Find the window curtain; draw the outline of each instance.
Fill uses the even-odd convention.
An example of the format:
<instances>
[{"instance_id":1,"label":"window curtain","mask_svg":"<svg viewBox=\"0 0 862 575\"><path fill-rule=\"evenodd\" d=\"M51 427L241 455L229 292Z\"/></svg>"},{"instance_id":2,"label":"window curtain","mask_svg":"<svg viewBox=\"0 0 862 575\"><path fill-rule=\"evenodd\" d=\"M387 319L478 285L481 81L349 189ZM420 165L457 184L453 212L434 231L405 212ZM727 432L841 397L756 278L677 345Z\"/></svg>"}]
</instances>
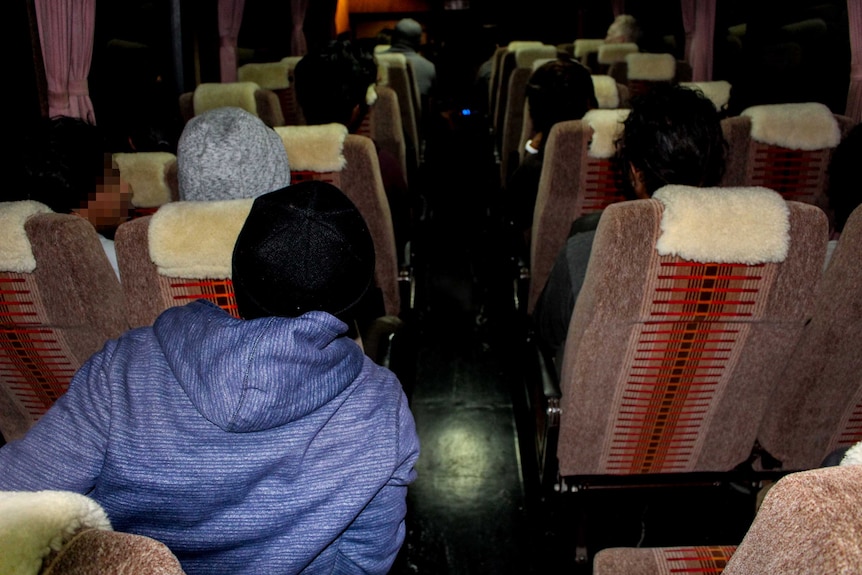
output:
<instances>
[{"instance_id":1,"label":"window curtain","mask_svg":"<svg viewBox=\"0 0 862 575\"><path fill-rule=\"evenodd\" d=\"M309 0L291 0L291 21L292 25L291 32L291 55L296 56L302 56L306 54L307 50L307 44L303 28L307 11L309 6Z\"/></svg>"},{"instance_id":2,"label":"window curtain","mask_svg":"<svg viewBox=\"0 0 862 575\"><path fill-rule=\"evenodd\" d=\"M79 118L95 124L95 118L87 81L92 59L95 17L95 0L35 0L36 15L48 89L49 116L67 116Z\"/></svg>"},{"instance_id":3,"label":"window curtain","mask_svg":"<svg viewBox=\"0 0 862 575\"><path fill-rule=\"evenodd\" d=\"M241 23L245 0L218 0L218 23L220 43L219 55L220 59L220 72L221 82L225 83L237 81L237 57L236 53L238 37Z\"/></svg>"},{"instance_id":4,"label":"window curtain","mask_svg":"<svg viewBox=\"0 0 862 575\"><path fill-rule=\"evenodd\" d=\"M625 0L611 0L611 6L613 13L614 17L618 16L625 13ZM849 0L847 1L853 1Z\"/></svg>"},{"instance_id":5,"label":"window curtain","mask_svg":"<svg viewBox=\"0 0 862 575\"><path fill-rule=\"evenodd\" d=\"M850 83L849 87L845 114L857 122L862 122L862 2L858 0L847 0L848 12L848 24L850 37L851 57Z\"/></svg>"},{"instance_id":6,"label":"window curtain","mask_svg":"<svg viewBox=\"0 0 862 575\"><path fill-rule=\"evenodd\" d=\"M692 66L692 81L712 81L713 63L713 46L715 22L716 0L681 0L681 10L685 35L685 59ZM855 0L847 0L851 2Z\"/></svg>"}]
</instances>

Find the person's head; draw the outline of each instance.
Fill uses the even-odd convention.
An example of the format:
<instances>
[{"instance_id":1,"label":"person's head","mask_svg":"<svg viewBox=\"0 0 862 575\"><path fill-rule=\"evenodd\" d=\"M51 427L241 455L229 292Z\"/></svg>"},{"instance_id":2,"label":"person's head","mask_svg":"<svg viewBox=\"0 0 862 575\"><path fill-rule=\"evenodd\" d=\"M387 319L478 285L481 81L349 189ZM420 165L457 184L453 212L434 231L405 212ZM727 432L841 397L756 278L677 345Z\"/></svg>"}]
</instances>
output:
<instances>
[{"instance_id":1,"label":"person's head","mask_svg":"<svg viewBox=\"0 0 862 575\"><path fill-rule=\"evenodd\" d=\"M78 118L60 116L43 120L27 133L21 145L23 180L20 191L14 199L29 199L41 202L57 213L72 213L87 218L99 232L111 235L117 226L129 217L131 206L131 193L126 189L121 189L119 171L115 168L102 131L96 126Z\"/></svg>"},{"instance_id":2,"label":"person's head","mask_svg":"<svg viewBox=\"0 0 862 575\"><path fill-rule=\"evenodd\" d=\"M350 324L358 304L374 281L375 253L371 236L365 221L355 205L335 186L321 181L306 181L257 197L237 238L232 257L232 279L240 316L246 320L273 316L296 317L310 311L325 311Z\"/></svg>"},{"instance_id":3,"label":"person's head","mask_svg":"<svg viewBox=\"0 0 862 575\"><path fill-rule=\"evenodd\" d=\"M307 53L297 64L294 72L297 100L307 123L311 125L338 123L345 125L352 133L358 127L368 108L367 98L369 86L377 81L377 66L372 54L348 40L335 40L321 50Z\"/></svg>"},{"instance_id":4,"label":"person's head","mask_svg":"<svg viewBox=\"0 0 862 575\"><path fill-rule=\"evenodd\" d=\"M856 169L856 164L862 157L862 124L857 124L845 137L834 151L828 169L828 184L826 192L832 216L832 225L834 232L841 233L847 220L854 209L862 204L862 188L859 184Z\"/></svg>"},{"instance_id":5,"label":"person's head","mask_svg":"<svg viewBox=\"0 0 862 575\"><path fill-rule=\"evenodd\" d=\"M636 20L633 16L626 14L622 14L617 16L608 28L605 39L605 43L638 43L641 34L639 26Z\"/></svg>"},{"instance_id":6,"label":"person's head","mask_svg":"<svg viewBox=\"0 0 862 575\"><path fill-rule=\"evenodd\" d=\"M547 135L553 125L558 122L582 118L587 111L598 106L590 71L578 62L566 60L553 60L538 67L532 74L526 87L526 94L534 132Z\"/></svg>"},{"instance_id":7,"label":"person's head","mask_svg":"<svg viewBox=\"0 0 862 575\"><path fill-rule=\"evenodd\" d=\"M409 48L415 51L419 49L421 43L422 29L421 25L415 20L411 18L404 18L399 21L393 31L392 36L392 46L401 46Z\"/></svg>"},{"instance_id":8,"label":"person's head","mask_svg":"<svg viewBox=\"0 0 862 575\"><path fill-rule=\"evenodd\" d=\"M722 132L719 115L711 101L699 91L671 84L658 84L632 100L630 113L625 121L622 135L617 144L622 180L632 187L627 190L629 197L649 197L659 188L668 184L675 184L706 187L719 185L724 172L726 143Z\"/></svg>"},{"instance_id":9,"label":"person's head","mask_svg":"<svg viewBox=\"0 0 862 575\"><path fill-rule=\"evenodd\" d=\"M253 198L288 185L290 181L290 171L286 150L280 136L259 118L239 107L223 107L210 110L191 119L186 125L179 139L177 151L179 199L196 201Z\"/></svg>"}]
</instances>

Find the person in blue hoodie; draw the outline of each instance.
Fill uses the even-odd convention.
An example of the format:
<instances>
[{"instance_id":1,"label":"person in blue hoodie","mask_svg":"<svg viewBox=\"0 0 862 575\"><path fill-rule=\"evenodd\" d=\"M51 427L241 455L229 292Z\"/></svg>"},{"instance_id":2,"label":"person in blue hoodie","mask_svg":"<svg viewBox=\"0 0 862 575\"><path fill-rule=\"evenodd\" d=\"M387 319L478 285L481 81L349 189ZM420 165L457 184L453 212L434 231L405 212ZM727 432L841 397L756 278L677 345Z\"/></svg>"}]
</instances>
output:
<instances>
[{"instance_id":1,"label":"person in blue hoodie","mask_svg":"<svg viewBox=\"0 0 862 575\"><path fill-rule=\"evenodd\" d=\"M337 188L324 182L305 182L256 197L234 248L231 271L241 320L202 300L164 311L152 326L135 329L106 344L75 375L66 394L23 437L0 448L0 491L68 490L90 496L104 508L115 530L146 535L167 544L188 574L387 573L405 537L406 488L414 479L419 443L407 399L395 374L371 361L347 334L354 306L373 282L374 250L366 224L352 202Z\"/></svg>"}]
</instances>

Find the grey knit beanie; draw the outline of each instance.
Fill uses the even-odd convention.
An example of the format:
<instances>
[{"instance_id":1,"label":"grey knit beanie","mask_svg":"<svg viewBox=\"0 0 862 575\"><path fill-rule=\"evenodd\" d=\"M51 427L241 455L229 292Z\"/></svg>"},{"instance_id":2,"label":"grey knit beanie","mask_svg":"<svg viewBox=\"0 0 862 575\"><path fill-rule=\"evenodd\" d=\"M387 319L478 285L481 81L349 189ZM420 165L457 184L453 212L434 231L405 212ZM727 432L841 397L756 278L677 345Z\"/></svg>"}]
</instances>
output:
<instances>
[{"instance_id":1,"label":"grey knit beanie","mask_svg":"<svg viewBox=\"0 0 862 575\"><path fill-rule=\"evenodd\" d=\"M253 198L290 185L290 172L286 150L279 135L256 116L238 107L221 107L206 112L191 119L186 125L179 139L177 152L179 199L196 201Z\"/></svg>"}]
</instances>

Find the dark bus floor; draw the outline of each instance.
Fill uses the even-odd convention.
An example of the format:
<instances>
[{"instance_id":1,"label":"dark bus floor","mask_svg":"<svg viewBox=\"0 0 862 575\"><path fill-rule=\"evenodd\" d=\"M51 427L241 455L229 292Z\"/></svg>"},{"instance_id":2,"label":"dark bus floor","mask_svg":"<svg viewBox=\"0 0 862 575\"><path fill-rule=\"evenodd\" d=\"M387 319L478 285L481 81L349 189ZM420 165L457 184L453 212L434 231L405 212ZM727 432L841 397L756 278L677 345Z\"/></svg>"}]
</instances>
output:
<instances>
[{"instance_id":1,"label":"dark bus floor","mask_svg":"<svg viewBox=\"0 0 862 575\"><path fill-rule=\"evenodd\" d=\"M413 325L418 348L415 383L408 386L421 445L416 480L408 490L407 536L392 574L532 574L560 568L573 573L575 544L567 530L567 519L559 514L541 515L527 476L523 476L516 421L519 394L523 393L520 370L524 362L523 329L514 311L513 270L499 216L500 190L490 140L483 124L462 119L433 133L420 180L427 202L426 217L417 229L414 249L418 289ZM737 544L751 520L753 496L732 491L688 495L680 490L645 501L620 494L604 495L597 504L596 529L588 534L591 547L687 544Z\"/></svg>"}]
</instances>

